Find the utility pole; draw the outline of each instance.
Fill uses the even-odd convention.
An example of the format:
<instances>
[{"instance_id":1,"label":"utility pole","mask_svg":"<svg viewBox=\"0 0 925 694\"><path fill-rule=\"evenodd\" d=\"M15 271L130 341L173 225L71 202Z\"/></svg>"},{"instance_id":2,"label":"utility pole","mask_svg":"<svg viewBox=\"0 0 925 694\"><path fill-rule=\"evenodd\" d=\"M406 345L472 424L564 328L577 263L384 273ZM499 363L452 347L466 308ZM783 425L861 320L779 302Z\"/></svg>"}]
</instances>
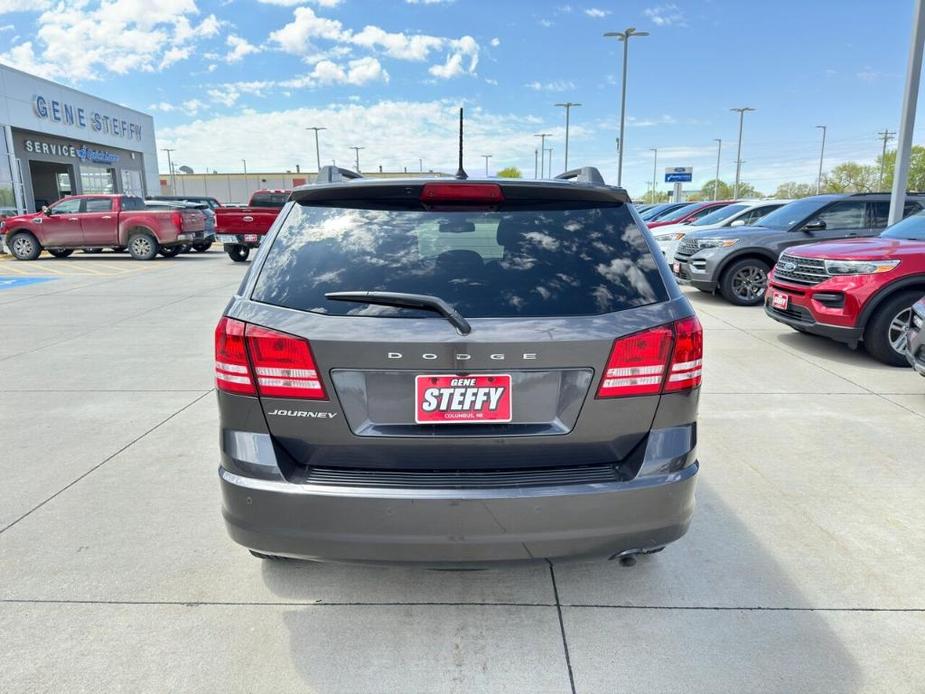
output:
<instances>
[{"instance_id":1,"label":"utility pole","mask_svg":"<svg viewBox=\"0 0 925 694\"><path fill-rule=\"evenodd\" d=\"M923 52L923 44L925 44L925 0L916 0L911 43L903 99L893 183L888 223L892 225L902 219L905 202L909 161L911 157L912 139L922 66Z\"/></svg>"},{"instance_id":2,"label":"utility pole","mask_svg":"<svg viewBox=\"0 0 925 694\"><path fill-rule=\"evenodd\" d=\"M883 142L881 161L878 183L878 192L882 190L883 181L885 169L885 156L888 142L893 139L896 133L886 129L877 133L880 138Z\"/></svg>"},{"instance_id":3,"label":"utility pole","mask_svg":"<svg viewBox=\"0 0 925 694\"><path fill-rule=\"evenodd\" d=\"M545 154L546 150L545 145L545 139L552 134L546 133L541 133L534 136L541 138L540 157L540 177L545 176Z\"/></svg>"},{"instance_id":4,"label":"utility pole","mask_svg":"<svg viewBox=\"0 0 925 694\"><path fill-rule=\"evenodd\" d=\"M489 176L489 160L493 155L489 154L487 155L482 155L482 156L485 160L485 175L487 179Z\"/></svg>"},{"instance_id":5,"label":"utility pole","mask_svg":"<svg viewBox=\"0 0 925 694\"><path fill-rule=\"evenodd\" d=\"M566 116L565 141L564 170L568 172L569 133L570 121L570 110L574 107L580 107L581 103L567 102L554 104L557 107L564 107Z\"/></svg>"},{"instance_id":6,"label":"utility pole","mask_svg":"<svg viewBox=\"0 0 925 694\"><path fill-rule=\"evenodd\" d=\"M320 163L319 131L327 129L324 127L316 127L312 126L305 129L314 131L316 150L316 154L317 172L320 173L321 164Z\"/></svg>"},{"instance_id":7,"label":"utility pole","mask_svg":"<svg viewBox=\"0 0 925 694\"><path fill-rule=\"evenodd\" d=\"M717 144L718 147L717 152L717 156L716 169L714 183L714 189L713 200L716 201L718 200L718 193L719 179L720 163L722 142L722 138L714 138L714 140Z\"/></svg>"},{"instance_id":8,"label":"utility pole","mask_svg":"<svg viewBox=\"0 0 925 694\"><path fill-rule=\"evenodd\" d=\"M629 27L622 32L606 32L603 37L613 37L624 43L623 44L622 89L621 94L621 110L619 136L620 146L618 158L618 171L617 186L622 188L622 175L624 140L624 134L626 103L627 77L628 49L629 39L634 36L639 37L649 36L648 32L637 32L635 27Z\"/></svg>"},{"instance_id":9,"label":"utility pole","mask_svg":"<svg viewBox=\"0 0 925 694\"><path fill-rule=\"evenodd\" d=\"M652 148L648 149L654 153L653 169L652 186L652 197L651 199L653 204L657 202L656 196L657 178L657 158L658 148Z\"/></svg>"},{"instance_id":10,"label":"utility pole","mask_svg":"<svg viewBox=\"0 0 925 694\"><path fill-rule=\"evenodd\" d=\"M825 146L827 130L827 126L823 125L817 125L816 128L822 130L822 140L821 145L819 166L817 180L817 189L816 194L819 195L821 191L821 184Z\"/></svg>"},{"instance_id":11,"label":"utility pole","mask_svg":"<svg viewBox=\"0 0 925 694\"><path fill-rule=\"evenodd\" d=\"M359 151L366 148L359 146L351 146L350 148L355 151L355 166L357 173L361 173L360 168Z\"/></svg>"},{"instance_id":12,"label":"utility pole","mask_svg":"<svg viewBox=\"0 0 925 694\"><path fill-rule=\"evenodd\" d=\"M175 174L172 163L171 153L177 150L174 148L163 148L161 149L167 153L169 175L170 179L171 195L176 195L176 185Z\"/></svg>"},{"instance_id":13,"label":"utility pole","mask_svg":"<svg viewBox=\"0 0 925 694\"><path fill-rule=\"evenodd\" d=\"M742 161L741 158L742 136L743 132L744 112L756 111L756 109L749 107L740 107L738 108L731 108L730 110L739 113L739 123L738 142L736 166L736 172L733 198L737 200L740 180L740 174Z\"/></svg>"}]
</instances>

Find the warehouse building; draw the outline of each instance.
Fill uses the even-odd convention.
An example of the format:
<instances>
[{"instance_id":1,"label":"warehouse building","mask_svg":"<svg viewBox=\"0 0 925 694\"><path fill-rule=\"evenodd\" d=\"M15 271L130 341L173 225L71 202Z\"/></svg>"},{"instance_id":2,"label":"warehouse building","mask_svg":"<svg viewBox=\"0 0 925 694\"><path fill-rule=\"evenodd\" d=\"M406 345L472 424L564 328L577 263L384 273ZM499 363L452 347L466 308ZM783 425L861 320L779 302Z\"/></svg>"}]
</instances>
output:
<instances>
[{"instance_id":1,"label":"warehouse building","mask_svg":"<svg viewBox=\"0 0 925 694\"><path fill-rule=\"evenodd\" d=\"M151 116L0 64L0 211L36 211L66 195L89 193L123 193L143 196L158 191L159 184L154 123Z\"/></svg>"}]
</instances>

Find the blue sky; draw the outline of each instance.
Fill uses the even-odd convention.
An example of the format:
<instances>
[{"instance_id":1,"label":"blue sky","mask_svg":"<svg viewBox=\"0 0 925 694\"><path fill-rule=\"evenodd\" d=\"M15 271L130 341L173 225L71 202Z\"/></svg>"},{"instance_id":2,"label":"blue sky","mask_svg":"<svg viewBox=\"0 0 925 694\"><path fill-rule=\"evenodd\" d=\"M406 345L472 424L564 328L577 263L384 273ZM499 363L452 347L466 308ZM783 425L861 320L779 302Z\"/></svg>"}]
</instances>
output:
<instances>
[{"instance_id":1,"label":"blue sky","mask_svg":"<svg viewBox=\"0 0 925 694\"><path fill-rule=\"evenodd\" d=\"M493 154L489 170L514 164L533 176L537 132L552 132L553 174L562 169L564 119L556 101L582 102L573 112L570 163L599 165L608 181L615 180L622 44L601 34L633 26L652 34L631 43L624 182L632 195L643 195L652 176L652 147L659 147L659 165L694 165L696 183L713 177L717 137L723 140L721 178L732 180L737 118L728 108L745 104L758 110L746 116L743 179L770 193L782 180L814 181L819 145L818 123L828 125L827 166L848 159L871 161L880 152L877 130L897 128L913 6L912 0L880 2L874 12L864 2L632 1L547 2L515 0L303 0L184 0L52 3L44 0L0 0L0 60L155 115L159 147L176 147L175 161L198 170L240 171L244 157L250 171L315 170L314 143L303 127L321 125L323 162L352 163L351 145L361 146L362 168L417 169L419 157L427 168L455 170L454 108L462 104L468 110L467 169L484 172L483 154Z\"/></svg>"}]
</instances>

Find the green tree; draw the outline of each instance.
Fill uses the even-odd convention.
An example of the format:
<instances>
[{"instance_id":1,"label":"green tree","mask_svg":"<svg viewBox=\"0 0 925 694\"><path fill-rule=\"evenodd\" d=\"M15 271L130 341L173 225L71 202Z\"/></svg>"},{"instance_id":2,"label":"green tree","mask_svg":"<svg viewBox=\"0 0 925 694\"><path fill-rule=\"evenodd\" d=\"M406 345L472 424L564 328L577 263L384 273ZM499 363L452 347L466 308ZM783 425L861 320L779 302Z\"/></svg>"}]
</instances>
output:
<instances>
[{"instance_id":1,"label":"green tree","mask_svg":"<svg viewBox=\"0 0 925 694\"><path fill-rule=\"evenodd\" d=\"M907 191L925 191L925 146L914 145L912 149L908 174ZM892 186L896 156L896 150L886 152L885 162L883 156L878 156L876 168L879 181L880 164L884 162L884 177L881 189L885 191L891 190Z\"/></svg>"},{"instance_id":2,"label":"green tree","mask_svg":"<svg viewBox=\"0 0 925 694\"><path fill-rule=\"evenodd\" d=\"M795 199L807 197L816 194L816 184L802 183L791 181L780 184L775 192L774 197L780 199Z\"/></svg>"},{"instance_id":3,"label":"green tree","mask_svg":"<svg viewBox=\"0 0 925 694\"><path fill-rule=\"evenodd\" d=\"M522 178L522 172L518 168L514 166L510 166L505 168L498 171L496 175L497 177L508 178Z\"/></svg>"},{"instance_id":4,"label":"green tree","mask_svg":"<svg viewBox=\"0 0 925 694\"><path fill-rule=\"evenodd\" d=\"M663 202L667 202L671 195L666 191L656 191L654 197L651 188L644 195L639 198L635 198L634 201L641 204L650 204Z\"/></svg>"},{"instance_id":5,"label":"green tree","mask_svg":"<svg viewBox=\"0 0 925 694\"><path fill-rule=\"evenodd\" d=\"M734 199L734 186L726 183L718 179L714 179L703 184L699 193L691 195L688 199L692 201L709 200L714 200L714 190L717 194L715 199L722 200ZM745 182L740 181L738 191L738 198L740 199L764 197L753 186Z\"/></svg>"},{"instance_id":6,"label":"green tree","mask_svg":"<svg viewBox=\"0 0 925 694\"><path fill-rule=\"evenodd\" d=\"M861 164L849 161L837 165L823 176L822 192L831 193L874 192L878 186L879 169L877 166Z\"/></svg>"}]
</instances>

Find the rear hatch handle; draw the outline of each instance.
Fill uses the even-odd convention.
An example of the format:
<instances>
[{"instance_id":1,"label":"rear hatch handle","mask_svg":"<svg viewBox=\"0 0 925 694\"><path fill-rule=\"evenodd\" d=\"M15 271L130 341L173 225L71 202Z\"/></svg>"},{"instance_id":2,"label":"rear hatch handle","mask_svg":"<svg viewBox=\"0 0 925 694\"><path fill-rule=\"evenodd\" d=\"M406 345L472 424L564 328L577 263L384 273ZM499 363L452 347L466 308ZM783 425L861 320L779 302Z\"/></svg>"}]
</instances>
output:
<instances>
[{"instance_id":1,"label":"rear hatch handle","mask_svg":"<svg viewBox=\"0 0 925 694\"><path fill-rule=\"evenodd\" d=\"M462 315L446 302L438 297L427 295L397 292L367 291L344 291L326 293L325 298L329 300L354 302L425 310L438 313L448 320L457 330L460 335L468 335L471 331L471 325Z\"/></svg>"}]
</instances>

